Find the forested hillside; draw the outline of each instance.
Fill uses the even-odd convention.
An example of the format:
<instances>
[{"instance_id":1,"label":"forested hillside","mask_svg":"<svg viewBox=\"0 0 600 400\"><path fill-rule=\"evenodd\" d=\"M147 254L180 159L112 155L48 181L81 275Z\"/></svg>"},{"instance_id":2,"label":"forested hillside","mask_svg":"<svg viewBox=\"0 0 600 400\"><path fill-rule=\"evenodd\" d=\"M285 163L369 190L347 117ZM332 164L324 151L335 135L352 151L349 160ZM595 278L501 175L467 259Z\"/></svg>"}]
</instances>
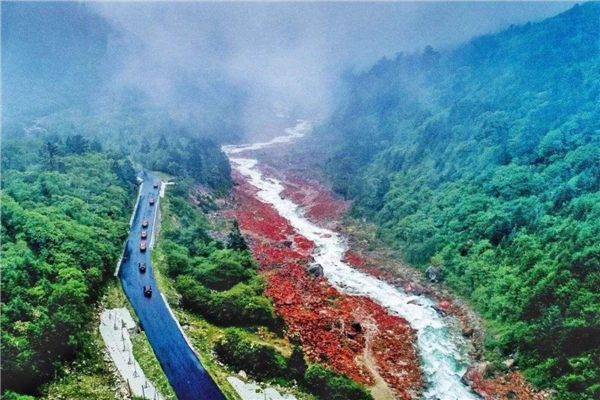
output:
<instances>
[{"instance_id":1,"label":"forested hillside","mask_svg":"<svg viewBox=\"0 0 600 400\"><path fill-rule=\"evenodd\" d=\"M330 119L320 126L317 133L335 145L325 170L336 190L355 200L354 212L376 221L380 235L403 250L406 260L424 268L431 263L441 267L446 283L471 301L488 321L492 331L487 342L490 353L516 358L517 364L536 385L558 389L557 399L600 399L600 176L599 31L600 5L588 3L539 23L514 26L498 34L482 36L449 52L437 52L429 47L419 54L398 54L393 60L383 59L367 72L346 76Z\"/></svg>"},{"instance_id":2,"label":"forested hillside","mask_svg":"<svg viewBox=\"0 0 600 400\"><path fill-rule=\"evenodd\" d=\"M128 223L136 193L135 174L131 164L116 157L90 151L82 154L69 153L64 147L51 148L51 156L43 149L40 162L19 170L3 170L1 204L2 299L1 340L3 389L31 392L41 383L49 379L60 364L71 359L90 337L87 328L93 314L93 306L102 291L105 279L113 273L128 230Z\"/></svg>"},{"instance_id":3,"label":"forested hillside","mask_svg":"<svg viewBox=\"0 0 600 400\"><path fill-rule=\"evenodd\" d=\"M2 116L3 149L5 154L15 151L33 160L39 144L49 142L60 145L70 136L80 135L104 149L118 152L120 156L127 156L144 167L191 178L198 182L217 188L227 188L230 184L230 172L227 160L220 150L220 141L235 140L243 133L240 122L244 97L242 92L224 80L216 80L211 86L186 83L186 90L179 91L183 97L200 105L200 112L190 113L177 107L181 104L164 104L153 101L144 88L119 78L127 50L119 40L122 32L92 10L89 4L7 3L2 10L2 87L3 93ZM11 157L8 161L2 160L3 168L20 166L6 165L15 158ZM179 115L186 112L185 118Z\"/></svg>"}]
</instances>

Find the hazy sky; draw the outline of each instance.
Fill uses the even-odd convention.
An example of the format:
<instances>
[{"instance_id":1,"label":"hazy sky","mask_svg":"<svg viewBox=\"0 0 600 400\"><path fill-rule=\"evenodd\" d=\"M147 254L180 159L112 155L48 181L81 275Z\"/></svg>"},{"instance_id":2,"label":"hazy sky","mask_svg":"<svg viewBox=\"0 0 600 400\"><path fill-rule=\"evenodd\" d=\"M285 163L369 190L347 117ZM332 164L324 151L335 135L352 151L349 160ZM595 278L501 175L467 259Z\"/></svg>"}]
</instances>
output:
<instances>
[{"instance_id":1,"label":"hazy sky","mask_svg":"<svg viewBox=\"0 0 600 400\"><path fill-rule=\"evenodd\" d=\"M221 74L258 92L261 99L283 97L316 104L326 104L330 82L340 70L350 65L366 67L384 56L391 56L400 51L414 51L430 44L436 48L466 41L476 35L496 31L511 24L540 19L557 14L574 4L559 2L396 2L380 3L366 2L352 3L331 2L327 3L94 3L92 7L124 33L118 40L118 48L127 47L129 53L122 76L123 80L146 87L157 100L175 97L173 78L205 79L213 73Z\"/></svg>"},{"instance_id":2,"label":"hazy sky","mask_svg":"<svg viewBox=\"0 0 600 400\"><path fill-rule=\"evenodd\" d=\"M352 65L363 69L384 56L392 56L399 51L414 51L428 45L438 48L466 41L474 36L499 30L510 25L543 19L570 8L575 3L557 2L504 2L390 2L384 3L364 2L290 3L93 3L92 8L106 18L122 33L114 39L115 48L126 49L124 68L118 79L145 88L156 101L170 101L178 97L181 86L173 83L183 78L201 84L219 76L243 85L254 95L256 104L280 99L288 103L300 102L316 109L325 109L329 101L331 83L340 71Z\"/></svg>"}]
</instances>

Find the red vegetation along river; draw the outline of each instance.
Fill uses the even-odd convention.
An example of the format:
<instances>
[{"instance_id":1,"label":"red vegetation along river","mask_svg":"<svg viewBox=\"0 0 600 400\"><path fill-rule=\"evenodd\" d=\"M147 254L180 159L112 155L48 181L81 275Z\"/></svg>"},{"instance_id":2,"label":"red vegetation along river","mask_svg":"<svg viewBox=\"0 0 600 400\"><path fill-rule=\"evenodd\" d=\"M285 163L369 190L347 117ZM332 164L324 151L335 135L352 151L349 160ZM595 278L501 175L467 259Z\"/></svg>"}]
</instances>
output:
<instances>
[{"instance_id":1,"label":"red vegetation along river","mask_svg":"<svg viewBox=\"0 0 600 400\"><path fill-rule=\"evenodd\" d=\"M288 326L289 334L299 339L308 357L314 361L321 362L363 384L375 385L382 380L401 399L413 399L420 391L422 382L417 351L413 344L415 340L415 332L404 319L388 314L383 307L366 297L343 294L328 284L316 269L312 274L306 267L310 263L313 243L295 232L286 219L280 216L271 206L260 201L255 196L256 188L252 187L239 173L234 173L236 187L234 192L236 208L230 211L239 221L241 229L250 238L249 242L267 282L266 294L272 298L277 312L282 315ZM341 211L335 203L331 202L332 207L325 214L330 217ZM319 210L326 209L320 205Z\"/></svg>"},{"instance_id":2,"label":"red vegetation along river","mask_svg":"<svg viewBox=\"0 0 600 400\"><path fill-rule=\"evenodd\" d=\"M314 243L297 232L287 219L283 218L274 207L257 199L258 189L249 183L248 178L233 170L235 185L232 207L225 212L237 219L259 264L259 271L266 279L266 293L273 301L276 310L285 320L290 338L300 341L306 354L313 361L322 363L370 387L376 399L413 399L421 396L424 383L416 344L416 332L403 317L391 314L383 307L368 297L346 294L329 284L313 258ZM304 180L281 168L276 170L260 166L263 177L276 179L285 187L280 196L290 199L302 208L304 217L315 224L338 232L343 230L342 217L349 207L349 202L336 199L330 191L318 183ZM383 266L382 260L370 258L365 250L350 241L350 249L344 254L344 261L362 272L403 288L406 293L425 294L435 300L440 313L454 315L477 344L481 339L481 333L470 328L470 317L467 310L450 297L440 293L413 276L399 278L395 272ZM477 393L486 399L511 399L538 400L547 398L547 394L535 390L526 383L517 371L495 377L484 378L483 362L471 367L465 377ZM474 354L477 360L481 354Z\"/></svg>"}]
</instances>

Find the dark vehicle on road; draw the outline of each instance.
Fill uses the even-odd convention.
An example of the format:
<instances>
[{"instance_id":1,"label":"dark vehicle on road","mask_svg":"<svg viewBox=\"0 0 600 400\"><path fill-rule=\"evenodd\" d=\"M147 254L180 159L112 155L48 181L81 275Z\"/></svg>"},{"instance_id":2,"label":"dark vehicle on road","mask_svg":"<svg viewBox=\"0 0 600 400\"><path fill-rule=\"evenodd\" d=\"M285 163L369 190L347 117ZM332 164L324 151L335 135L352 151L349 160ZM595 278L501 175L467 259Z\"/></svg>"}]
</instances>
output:
<instances>
[{"instance_id":1,"label":"dark vehicle on road","mask_svg":"<svg viewBox=\"0 0 600 400\"><path fill-rule=\"evenodd\" d=\"M155 189L159 187L159 183L158 182L154 182L154 187Z\"/></svg>"},{"instance_id":2,"label":"dark vehicle on road","mask_svg":"<svg viewBox=\"0 0 600 400\"><path fill-rule=\"evenodd\" d=\"M154 205L155 201L153 198L150 198L149 200L149 204L152 205Z\"/></svg>"},{"instance_id":3,"label":"dark vehicle on road","mask_svg":"<svg viewBox=\"0 0 600 400\"><path fill-rule=\"evenodd\" d=\"M147 237L147 231L142 231L141 233L141 237L142 239L146 239Z\"/></svg>"},{"instance_id":4,"label":"dark vehicle on road","mask_svg":"<svg viewBox=\"0 0 600 400\"><path fill-rule=\"evenodd\" d=\"M152 290L151 286L143 286L143 292L144 296L149 297L153 296L152 295Z\"/></svg>"},{"instance_id":5,"label":"dark vehicle on road","mask_svg":"<svg viewBox=\"0 0 600 400\"><path fill-rule=\"evenodd\" d=\"M146 251L146 241L142 241L140 244L140 251L142 251L142 252Z\"/></svg>"},{"instance_id":6,"label":"dark vehicle on road","mask_svg":"<svg viewBox=\"0 0 600 400\"><path fill-rule=\"evenodd\" d=\"M146 264L144 263L139 263L139 271L142 273L146 272Z\"/></svg>"},{"instance_id":7,"label":"dark vehicle on road","mask_svg":"<svg viewBox=\"0 0 600 400\"><path fill-rule=\"evenodd\" d=\"M148 220L143 220L142 223L142 227L144 228L148 227Z\"/></svg>"}]
</instances>

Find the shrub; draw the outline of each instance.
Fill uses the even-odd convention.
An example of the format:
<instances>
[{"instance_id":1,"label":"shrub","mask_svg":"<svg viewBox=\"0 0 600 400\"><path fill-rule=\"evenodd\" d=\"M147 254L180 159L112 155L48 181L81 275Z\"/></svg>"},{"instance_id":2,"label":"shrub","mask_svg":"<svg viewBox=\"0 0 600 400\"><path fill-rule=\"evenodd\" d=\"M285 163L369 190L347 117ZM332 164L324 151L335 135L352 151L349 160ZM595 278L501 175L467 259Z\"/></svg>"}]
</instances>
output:
<instances>
[{"instance_id":1,"label":"shrub","mask_svg":"<svg viewBox=\"0 0 600 400\"><path fill-rule=\"evenodd\" d=\"M276 378L284 376L287 368L286 361L282 354L269 345L256 344L242 337L241 332L236 328L226 329L225 336L218 341L215 345L215 351L221 360L233 367L241 369L259 378L265 379L272 378Z\"/></svg>"},{"instance_id":2,"label":"shrub","mask_svg":"<svg viewBox=\"0 0 600 400\"><path fill-rule=\"evenodd\" d=\"M318 365L314 365L307 369L304 375L305 383L309 390L320 398L330 400L373 400L372 395L363 387L357 383L331 370Z\"/></svg>"},{"instance_id":3,"label":"shrub","mask_svg":"<svg viewBox=\"0 0 600 400\"><path fill-rule=\"evenodd\" d=\"M196 268L195 269L195 276L203 285L215 290L222 291L227 290L239 283L248 280L252 275L252 271L245 268L239 263L235 261L228 260L218 263L214 263L209 260Z\"/></svg>"},{"instance_id":4,"label":"shrub","mask_svg":"<svg viewBox=\"0 0 600 400\"><path fill-rule=\"evenodd\" d=\"M187 275L181 275L176 282L176 287L182 298L184 306L201 314L210 321L219 325L228 325L245 326L262 325L272 327L277 325L277 319L270 301L264 297L256 295L252 288L244 284L239 284L227 291L219 292L206 288L192 277Z\"/></svg>"}]
</instances>

